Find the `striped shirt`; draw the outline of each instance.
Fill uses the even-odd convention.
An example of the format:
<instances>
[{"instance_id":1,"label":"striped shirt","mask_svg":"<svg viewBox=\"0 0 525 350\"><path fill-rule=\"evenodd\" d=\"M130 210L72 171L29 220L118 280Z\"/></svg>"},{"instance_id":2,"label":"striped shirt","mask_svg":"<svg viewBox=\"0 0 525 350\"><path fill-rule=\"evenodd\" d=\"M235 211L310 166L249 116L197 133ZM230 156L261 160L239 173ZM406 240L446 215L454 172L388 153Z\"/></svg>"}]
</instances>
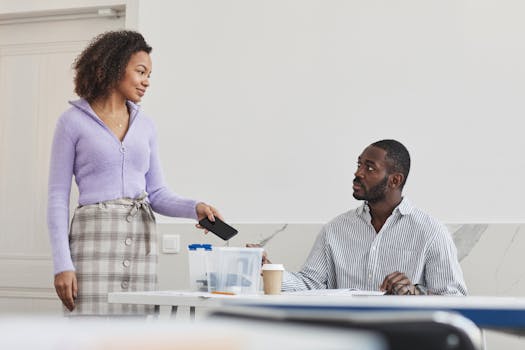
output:
<instances>
[{"instance_id":1,"label":"striped shirt","mask_svg":"<svg viewBox=\"0 0 525 350\"><path fill-rule=\"evenodd\" d=\"M289 291L311 289L329 289L348 288L362 290L378 290L387 274L397 271L405 273L412 283L425 285L431 293L443 295L467 295L467 290L457 256L456 248L450 235L445 226L421 210L412 205L405 197L386 221L378 234L371 223L370 211L366 202L358 208L342 214L334 219L323 227L305 264L299 273L284 272L282 290Z\"/></svg>"}]
</instances>

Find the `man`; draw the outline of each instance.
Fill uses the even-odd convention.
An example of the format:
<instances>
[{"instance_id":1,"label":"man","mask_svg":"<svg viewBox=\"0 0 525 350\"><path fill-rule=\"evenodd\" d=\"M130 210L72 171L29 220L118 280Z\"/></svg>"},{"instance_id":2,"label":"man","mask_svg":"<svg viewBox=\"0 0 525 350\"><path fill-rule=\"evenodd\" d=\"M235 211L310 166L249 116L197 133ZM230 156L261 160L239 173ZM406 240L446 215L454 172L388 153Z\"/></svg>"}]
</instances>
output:
<instances>
[{"instance_id":1,"label":"man","mask_svg":"<svg viewBox=\"0 0 525 350\"><path fill-rule=\"evenodd\" d=\"M396 140L381 140L370 145L359 156L353 184L353 198L365 201L361 206L354 210L341 214L323 227L305 264L301 271L296 273L285 272L282 287L284 291L315 289L355 288L361 290L380 290L390 294L412 294L466 295L467 291L457 257L456 249L451 237L444 225L412 205L401 193L410 170L410 157L406 148Z\"/></svg>"}]
</instances>

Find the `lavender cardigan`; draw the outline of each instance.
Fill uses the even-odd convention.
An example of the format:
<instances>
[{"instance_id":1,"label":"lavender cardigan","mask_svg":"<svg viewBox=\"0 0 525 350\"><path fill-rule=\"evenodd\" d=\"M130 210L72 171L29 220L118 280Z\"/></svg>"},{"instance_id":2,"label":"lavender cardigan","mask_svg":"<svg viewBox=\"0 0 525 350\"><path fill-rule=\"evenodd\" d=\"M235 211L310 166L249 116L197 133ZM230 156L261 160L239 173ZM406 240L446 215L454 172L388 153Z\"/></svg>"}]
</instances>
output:
<instances>
[{"instance_id":1,"label":"lavender cardigan","mask_svg":"<svg viewBox=\"0 0 525 350\"><path fill-rule=\"evenodd\" d=\"M163 215L196 219L196 201L182 197L170 191L164 184L158 156L156 132L153 122L143 114L138 106L128 101L130 112L130 125L124 140L120 141L93 111L87 101L82 99L71 102L72 107L63 113L56 125L52 148L50 167L48 194L48 226L54 264L54 273L75 269L71 259L68 236L69 218L69 199L73 174L79 189L79 205L85 205L124 197L135 198L146 190L153 210Z\"/></svg>"}]
</instances>

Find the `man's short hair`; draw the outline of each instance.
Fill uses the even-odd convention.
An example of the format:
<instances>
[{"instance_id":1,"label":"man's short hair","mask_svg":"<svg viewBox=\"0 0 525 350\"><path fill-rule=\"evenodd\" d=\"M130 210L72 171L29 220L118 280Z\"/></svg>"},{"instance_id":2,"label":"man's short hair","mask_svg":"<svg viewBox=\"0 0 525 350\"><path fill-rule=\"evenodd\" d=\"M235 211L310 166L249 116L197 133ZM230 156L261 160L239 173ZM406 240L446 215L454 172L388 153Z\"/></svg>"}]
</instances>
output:
<instances>
[{"instance_id":1,"label":"man's short hair","mask_svg":"<svg viewBox=\"0 0 525 350\"><path fill-rule=\"evenodd\" d=\"M380 148L386 151L386 159L388 162L388 173L401 172L404 176L404 180L400 187L403 188L409 173L410 169L410 156L408 151L404 145L397 141L392 139L385 139L373 143L372 146Z\"/></svg>"}]
</instances>

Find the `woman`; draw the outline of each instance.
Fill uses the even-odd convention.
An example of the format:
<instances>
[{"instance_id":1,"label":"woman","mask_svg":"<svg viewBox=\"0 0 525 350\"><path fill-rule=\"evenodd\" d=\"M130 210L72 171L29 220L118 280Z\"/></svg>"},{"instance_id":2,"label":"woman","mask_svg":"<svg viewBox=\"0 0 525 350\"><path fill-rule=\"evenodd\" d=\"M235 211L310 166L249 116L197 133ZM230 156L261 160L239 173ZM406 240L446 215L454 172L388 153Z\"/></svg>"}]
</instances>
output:
<instances>
[{"instance_id":1,"label":"woman","mask_svg":"<svg viewBox=\"0 0 525 350\"><path fill-rule=\"evenodd\" d=\"M82 99L70 102L72 106L58 120L53 141L49 182L48 223L53 255L56 291L64 306L73 314L91 315L142 314L152 312L149 307L107 304L107 293L117 291L146 291L156 289L157 241L153 211L163 215L196 219L221 217L215 208L204 203L184 198L168 190L164 185L157 150L156 132L152 121L143 114L138 105L148 88L152 64L150 56L151 48L139 33L131 31L106 32L95 38L75 61L75 91ZM72 220L68 238L69 199L73 174L79 189L79 205Z\"/></svg>"}]
</instances>

